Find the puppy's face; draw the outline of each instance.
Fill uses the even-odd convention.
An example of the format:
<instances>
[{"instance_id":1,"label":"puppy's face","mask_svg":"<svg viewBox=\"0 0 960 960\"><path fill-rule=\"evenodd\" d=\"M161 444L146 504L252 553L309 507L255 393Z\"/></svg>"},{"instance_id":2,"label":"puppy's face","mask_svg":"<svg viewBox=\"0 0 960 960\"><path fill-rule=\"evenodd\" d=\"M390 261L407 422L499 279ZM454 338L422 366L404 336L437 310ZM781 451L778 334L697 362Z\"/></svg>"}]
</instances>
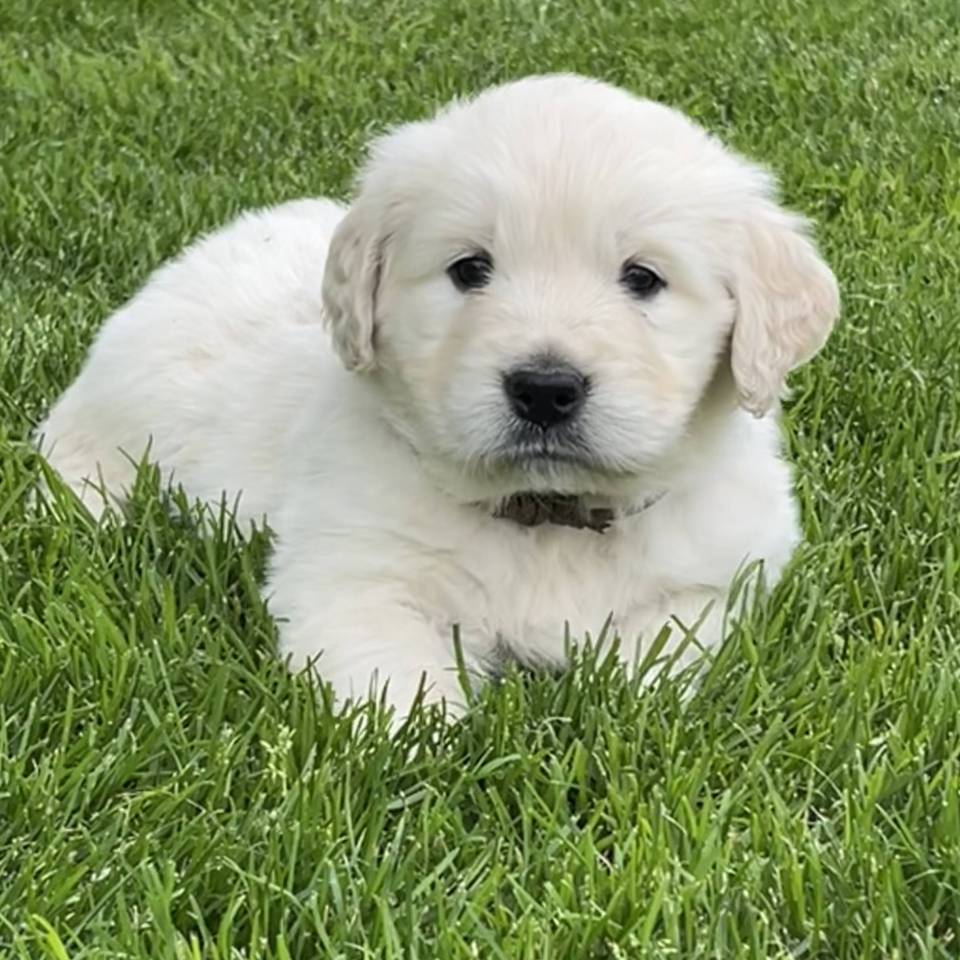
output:
<instances>
[{"instance_id":1,"label":"puppy's face","mask_svg":"<svg viewBox=\"0 0 960 960\"><path fill-rule=\"evenodd\" d=\"M836 311L836 283L792 218L770 201L768 177L729 153L678 113L605 86L573 77L536 78L498 88L427 123L402 128L376 145L356 203L334 237L324 287L335 342L348 366L372 370L384 388L388 416L450 488L468 499L496 498L527 489L617 496L644 479L680 440L722 363L730 365L743 404L759 414L774 403L786 372L821 346Z\"/></svg>"}]
</instances>

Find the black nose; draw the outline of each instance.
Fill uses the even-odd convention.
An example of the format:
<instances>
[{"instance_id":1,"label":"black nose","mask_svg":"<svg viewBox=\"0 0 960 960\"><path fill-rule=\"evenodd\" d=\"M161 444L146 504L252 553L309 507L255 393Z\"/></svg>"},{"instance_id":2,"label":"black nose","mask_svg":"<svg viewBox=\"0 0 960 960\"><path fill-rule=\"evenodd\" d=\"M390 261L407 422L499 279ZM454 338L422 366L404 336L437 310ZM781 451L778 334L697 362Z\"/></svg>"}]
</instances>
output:
<instances>
[{"instance_id":1,"label":"black nose","mask_svg":"<svg viewBox=\"0 0 960 960\"><path fill-rule=\"evenodd\" d=\"M570 421L582 408L586 395L586 380L581 374L571 368L548 371L521 368L505 376L504 386L513 410L518 417L544 428Z\"/></svg>"}]
</instances>

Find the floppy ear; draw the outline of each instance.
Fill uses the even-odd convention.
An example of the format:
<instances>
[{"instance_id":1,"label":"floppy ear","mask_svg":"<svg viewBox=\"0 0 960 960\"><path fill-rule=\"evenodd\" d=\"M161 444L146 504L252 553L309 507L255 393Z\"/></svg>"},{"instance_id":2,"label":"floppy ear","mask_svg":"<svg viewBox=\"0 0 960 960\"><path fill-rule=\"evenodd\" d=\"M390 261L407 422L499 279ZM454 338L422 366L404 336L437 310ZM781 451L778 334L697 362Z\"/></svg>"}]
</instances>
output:
<instances>
[{"instance_id":1,"label":"floppy ear","mask_svg":"<svg viewBox=\"0 0 960 960\"><path fill-rule=\"evenodd\" d=\"M370 370L376 366L375 345L377 298L386 243L362 199L352 207L334 231L327 257L322 288L326 324L331 333L333 344L347 370Z\"/></svg>"},{"instance_id":2,"label":"floppy ear","mask_svg":"<svg viewBox=\"0 0 960 960\"><path fill-rule=\"evenodd\" d=\"M733 284L736 312L731 351L731 365L740 404L758 417L767 412L780 397L788 371L812 358L825 342L839 311L839 292L834 274L823 261L808 235L806 221L764 199L743 224L742 245Z\"/></svg>"}]
</instances>

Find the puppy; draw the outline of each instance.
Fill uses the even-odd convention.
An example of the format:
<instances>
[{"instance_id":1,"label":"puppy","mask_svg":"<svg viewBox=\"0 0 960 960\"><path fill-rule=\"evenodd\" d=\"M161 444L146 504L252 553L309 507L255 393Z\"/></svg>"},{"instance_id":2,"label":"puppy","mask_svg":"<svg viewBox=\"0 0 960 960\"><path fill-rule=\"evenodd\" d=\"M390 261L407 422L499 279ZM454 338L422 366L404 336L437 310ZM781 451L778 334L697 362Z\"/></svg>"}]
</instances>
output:
<instances>
[{"instance_id":1,"label":"puppy","mask_svg":"<svg viewBox=\"0 0 960 960\"><path fill-rule=\"evenodd\" d=\"M561 664L567 635L618 636L623 660L635 665L668 626L664 655L716 645L722 637L731 582L748 562L762 561L768 585L778 577L799 537L789 470L781 458L776 412L787 372L818 352L839 312L837 284L806 233L804 221L776 205L772 177L725 148L678 112L598 82L572 76L544 76L509 83L376 140L351 207L309 199L244 216L157 271L139 293L106 322L82 371L37 431L48 460L94 511L128 491L144 449L190 496L213 501L238 496L240 520L268 520L278 536L267 587L285 655L296 669L312 664L342 698L384 694L402 715L422 685L427 699L462 705L452 630L459 627L464 665L477 676L504 653L526 663Z\"/></svg>"}]
</instances>

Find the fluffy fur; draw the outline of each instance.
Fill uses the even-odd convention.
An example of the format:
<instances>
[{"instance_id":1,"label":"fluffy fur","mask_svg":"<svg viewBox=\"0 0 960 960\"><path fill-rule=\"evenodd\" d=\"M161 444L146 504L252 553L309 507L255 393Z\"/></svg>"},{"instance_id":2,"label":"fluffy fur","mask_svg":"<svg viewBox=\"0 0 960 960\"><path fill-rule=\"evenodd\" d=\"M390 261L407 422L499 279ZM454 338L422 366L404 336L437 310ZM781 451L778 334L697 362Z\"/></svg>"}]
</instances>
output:
<instances>
[{"instance_id":1,"label":"fluffy fur","mask_svg":"<svg viewBox=\"0 0 960 960\"><path fill-rule=\"evenodd\" d=\"M268 518L278 537L267 589L280 626L282 652L297 669L311 662L342 697L383 692L403 712L424 679L428 698L460 704L451 630L459 624L467 665L480 673L504 650L524 662L562 663L567 633L596 636L610 617L626 662L635 662L666 623L674 626L667 652L696 624L698 643L707 649L720 641L730 582L747 561L763 560L767 583L777 578L799 537L789 471L780 456L776 406L787 372L821 347L838 312L837 285L796 217L776 204L769 175L730 152L676 111L581 77L551 76L512 82L375 141L350 209L325 200L300 201L244 216L162 268L104 326L81 373L38 431L48 459L95 511L104 503L94 484L121 499L143 450L192 496L213 500L238 495L241 520ZM521 432L503 393L503 373L544 354L568 362L589 377L590 391L570 448ZM518 491L575 494L614 510L618 518L604 534L550 524L529 528L493 516L499 503ZM446 273L453 260L482 249L493 258L491 281L481 290L460 292ZM651 297L637 298L621 282L621 265L632 260L655 269L668 285Z\"/></svg>"}]
</instances>

